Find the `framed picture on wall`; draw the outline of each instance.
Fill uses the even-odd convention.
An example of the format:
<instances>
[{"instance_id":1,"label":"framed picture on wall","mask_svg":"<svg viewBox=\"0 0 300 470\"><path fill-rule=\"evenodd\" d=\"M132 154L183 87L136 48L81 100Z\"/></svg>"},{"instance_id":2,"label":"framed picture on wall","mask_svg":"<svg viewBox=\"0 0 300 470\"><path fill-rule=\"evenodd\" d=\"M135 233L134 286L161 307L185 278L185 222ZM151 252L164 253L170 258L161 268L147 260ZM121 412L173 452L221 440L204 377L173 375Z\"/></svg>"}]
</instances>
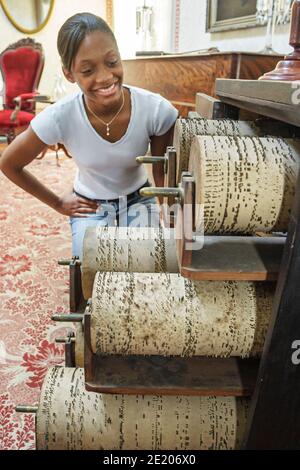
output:
<instances>
[{"instance_id":1,"label":"framed picture on wall","mask_svg":"<svg viewBox=\"0 0 300 470\"><path fill-rule=\"evenodd\" d=\"M256 17L256 8L257 0L207 0L207 11L206 32L215 32L239 29L258 26L258 23Z\"/></svg>"}]
</instances>

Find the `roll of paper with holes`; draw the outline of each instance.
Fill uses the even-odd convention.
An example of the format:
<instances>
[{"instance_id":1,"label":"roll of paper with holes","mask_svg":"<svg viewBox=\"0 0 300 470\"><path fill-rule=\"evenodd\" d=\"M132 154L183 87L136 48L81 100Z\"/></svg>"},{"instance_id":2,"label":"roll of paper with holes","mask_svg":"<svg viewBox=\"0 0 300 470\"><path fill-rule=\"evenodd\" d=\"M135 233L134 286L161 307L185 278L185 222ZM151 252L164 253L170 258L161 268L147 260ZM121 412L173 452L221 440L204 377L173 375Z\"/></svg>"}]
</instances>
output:
<instances>
[{"instance_id":1,"label":"roll of paper with holes","mask_svg":"<svg viewBox=\"0 0 300 470\"><path fill-rule=\"evenodd\" d=\"M189 170L194 175L196 182L196 211L195 218L197 231L209 233L253 233L257 231L287 231L294 195L299 166L300 150L300 140L275 138L215 136L195 136L192 142L190 155Z\"/></svg>"},{"instance_id":2,"label":"roll of paper with holes","mask_svg":"<svg viewBox=\"0 0 300 470\"><path fill-rule=\"evenodd\" d=\"M176 177L177 185L180 181L182 172L188 170L189 162L190 149L193 137L196 135L201 135L238 136L242 135L249 136L253 136L260 135L260 129L256 127L253 121L238 121L226 119L213 120L203 119L188 119L182 118L176 120L174 132L173 145L176 150L176 160L177 164Z\"/></svg>"},{"instance_id":3,"label":"roll of paper with holes","mask_svg":"<svg viewBox=\"0 0 300 470\"><path fill-rule=\"evenodd\" d=\"M88 228L85 233L84 242L82 266L82 288L85 299L90 299L92 292L94 278L97 271L143 272L179 272L176 250L175 229L159 228L135 227L97 227L95 228Z\"/></svg>"},{"instance_id":4,"label":"roll of paper with holes","mask_svg":"<svg viewBox=\"0 0 300 470\"><path fill-rule=\"evenodd\" d=\"M52 367L47 372L41 392L39 406L36 419L36 441L38 450L171 450L232 449L241 447L248 412L249 402L247 398L221 397L130 395L114 395L89 392L85 390L83 369Z\"/></svg>"},{"instance_id":5,"label":"roll of paper with holes","mask_svg":"<svg viewBox=\"0 0 300 470\"><path fill-rule=\"evenodd\" d=\"M106 273L97 272L95 279L91 308L91 343L93 352L102 354L184 356L217 356L221 357L238 356L244 357L260 355L270 318L275 287L273 283L198 281L191 281L177 274L151 273Z\"/></svg>"}]
</instances>

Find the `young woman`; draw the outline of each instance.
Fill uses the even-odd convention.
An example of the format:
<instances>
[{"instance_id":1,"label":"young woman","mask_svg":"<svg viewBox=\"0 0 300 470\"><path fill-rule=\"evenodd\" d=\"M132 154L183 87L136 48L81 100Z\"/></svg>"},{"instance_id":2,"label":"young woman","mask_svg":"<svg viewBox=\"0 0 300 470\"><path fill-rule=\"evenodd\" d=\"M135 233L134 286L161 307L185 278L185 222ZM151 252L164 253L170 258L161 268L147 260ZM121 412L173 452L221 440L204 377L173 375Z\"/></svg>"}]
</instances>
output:
<instances>
[{"instance_id":1,"label":"young woman","mask_svg":"<svg viewBox=\"0 0 300 470\"><path fill-rule=\"evenodd\" d=\"M116 40L111 30L104 20L90 13L81 13L73 16L64 23L58 34L57 46L62 62L63 72L67 80L78 85L81 91L66 97L42 111L31 122L30 127L16 138L7 148L1 158L1 169L10 180L60 213L70 217L72 231L73 255L81 257L84 233L87 226L96 225L132 224L141 225L157 224L159 215L154 198L141 198L138 190L148 184L146 170L136 162L136 156L146 154L150 142L152 155L163 155L167 146L171 143L174 122L177 117L177 110L166 100L159 95L134 87L123 85L123 70ZM53 193L24 168L39 155L46 146L62 143L73 157L77 167L73 193L61 195ZM153 174L157 187L163 184L163 166L155 165ZM145 216L136 223L136 217Z\"/></svg>"}]
</instances>

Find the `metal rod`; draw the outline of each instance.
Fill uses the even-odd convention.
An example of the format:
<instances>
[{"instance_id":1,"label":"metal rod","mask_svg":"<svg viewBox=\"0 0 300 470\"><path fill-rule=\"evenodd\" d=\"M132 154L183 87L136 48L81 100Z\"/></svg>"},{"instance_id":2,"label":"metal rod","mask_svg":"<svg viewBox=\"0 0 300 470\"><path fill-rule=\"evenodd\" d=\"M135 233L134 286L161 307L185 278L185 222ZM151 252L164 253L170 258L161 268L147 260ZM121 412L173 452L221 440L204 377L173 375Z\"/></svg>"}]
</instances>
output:
<instances>
[{"instance_id":1,"label":"metal rod","mask_svg":"<svg viewBox=\"0 0 300 470\"><path fill-rule=\"evenodd\" d=\"M38 410L38 406L36 405L18 405L15 407L15 411L17 412L30 413L37 413Z\"/></svg>"},{"instance_id":2,"label":"metal rod","mask_svg":"<svg viewBox=\"0 0 300 470\"><path fill-rule=\"evenodd\" d=\"M58 260L58 265L67 266L69 266L71 264L72 260L70 259L60 259L62 260Z\"/></svg>"},{"instance_id":3,"label":"metal rod","mask_svg":"<svg viewBox=\"0 0 300 470\"><path fill-rule=\"evenodd\" d=\"M58 260L58 265L67 266L68 266L73 263L74 263L74 260L72 259L60 259L62 260ZM81 265L81 261L79 260L75 260L75 264L80 265Z\"/></svg>"},{"instance_id":4,"label":"metal rod","mask_svg":"<svg viewBox=\"0 0 300 470\"><path fill-rule=\"evenodd\" d=\"M55 337L55 342L58 343L66 343L70 341L73 342L75 342L75 338L73 337L57 337L56 339Z\"/></svg>"},{"instance_id":5,"label":"metal rod","mask_svg":"<svg viewBox=\"0 0 300 470\"><path fill-rule=\"evenodd\" d=\"M181 192L180 188L168 188L150 187L146 187L141 189L140 190L139 192L142 197L153 197L157 196L170 197L179 197L181 196Z\"/></svg>"},{"instance_id":6,"label":"metal rod","mask_svg":"<svg viewBox=\"0 0 300 470\"><path fill-rule=\"evenodd\" d=\"M51 320L59 322L80 322L83 320L84 316L84 314L80 314L73 313L69 314L56 314L52 315Z\"/></svg>"},{"instance_id":7,"label":"metal rod","mask_svg":"<svg viewBox=\"0 0 300 470\"><path fill-rule=\"evenodd\" d=\"M166 161L166 157L164 156L137 156L136 159L137 163L163 163Z\"/></svg>"}]
</instances>

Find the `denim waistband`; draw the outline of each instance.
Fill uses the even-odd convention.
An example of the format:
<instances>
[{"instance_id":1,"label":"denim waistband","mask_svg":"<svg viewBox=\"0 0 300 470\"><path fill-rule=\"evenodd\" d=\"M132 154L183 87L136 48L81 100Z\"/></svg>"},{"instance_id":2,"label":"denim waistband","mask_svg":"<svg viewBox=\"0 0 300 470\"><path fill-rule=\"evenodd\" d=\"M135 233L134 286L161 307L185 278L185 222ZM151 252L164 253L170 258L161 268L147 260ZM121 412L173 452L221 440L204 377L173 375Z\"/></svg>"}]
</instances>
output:
<instances>
[{"instance_id":1,"label":"denim waistband","mask_svg":"<svg viewBox=\"0 0 300 470\"><path fill-rule=\"evenodd\" d=\"M80 197L93 201L104 201L108 203L119 203L119 199L123 197L127 197L127 199L129 199L137 196L138 194L139 196L139 190L143 188L144 187L149 187L152 185L151 184L148 179L143 185L138 188L138 189L131 193L126 195L120 195L118 198L114 199L92 199L85 196L84 196L73 189L74 193Z\"/></svg>"}]
</instances>

